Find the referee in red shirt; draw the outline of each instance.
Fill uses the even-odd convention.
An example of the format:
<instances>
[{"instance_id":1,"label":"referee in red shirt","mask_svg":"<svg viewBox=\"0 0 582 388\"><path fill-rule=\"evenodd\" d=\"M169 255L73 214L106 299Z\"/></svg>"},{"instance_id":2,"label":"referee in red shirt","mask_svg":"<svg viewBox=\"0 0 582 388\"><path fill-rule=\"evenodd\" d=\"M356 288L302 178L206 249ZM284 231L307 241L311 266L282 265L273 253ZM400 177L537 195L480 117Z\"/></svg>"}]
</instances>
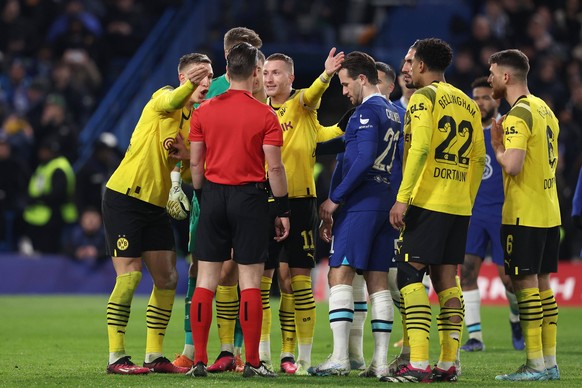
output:
<instances>
[{"instance_id":1,"label":"referee in red shirt","mask_svg":"<svg viewBox=\"0 0 582 388\"><path fill-rule=\"evenodd\" d=\"M231 85L228 91L205 102L193 112L190 131L191 151L190 163L194 188L201 189L201 211L193 255L198 258L198 278L191 305L190 316L195 349L194 366L189 373L195 377L207 375L207 345L212 316L212 302L219 279L223 262L230 259L231 247L234 252L234 261L238 264L240 295L240 320L245 342L246 361L243 377L255 376L274 377L274 373L270 371L260 362L258 349L262 322L262 306L260 288L260 281L268 254L269 220L267 193L265 189L265 161L268 166L269 182L278 207L278 216L275 221L276 240L281 241L287 237L289 229L289 205L285 170L281 159L282 131L274 110L252 97L253 79L262 75L257 73L257 49L246 43L240 43L231 49L227 58L227 73Z\"/></svg>"}]
</instances>

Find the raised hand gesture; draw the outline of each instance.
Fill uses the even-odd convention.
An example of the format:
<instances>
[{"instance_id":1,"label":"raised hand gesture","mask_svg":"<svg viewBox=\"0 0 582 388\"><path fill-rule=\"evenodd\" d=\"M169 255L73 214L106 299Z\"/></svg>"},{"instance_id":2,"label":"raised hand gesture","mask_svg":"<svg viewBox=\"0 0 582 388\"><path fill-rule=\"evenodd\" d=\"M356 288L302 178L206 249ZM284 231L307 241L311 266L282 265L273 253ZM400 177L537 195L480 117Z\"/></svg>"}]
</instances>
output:
<instances>
[{"instance_id":1,"label":"raised hand gesture","mask_svg":"<svg viewBox=\"0 0 582 388\"><path fill-rule=\"evenodd\" d=\"M327 77L331 77L340 69L341 65L344 60L345 56L344 52L342 51L336 54L336 48L332 47L325 62L325 70Z\"/></svg>"}]
</instances>

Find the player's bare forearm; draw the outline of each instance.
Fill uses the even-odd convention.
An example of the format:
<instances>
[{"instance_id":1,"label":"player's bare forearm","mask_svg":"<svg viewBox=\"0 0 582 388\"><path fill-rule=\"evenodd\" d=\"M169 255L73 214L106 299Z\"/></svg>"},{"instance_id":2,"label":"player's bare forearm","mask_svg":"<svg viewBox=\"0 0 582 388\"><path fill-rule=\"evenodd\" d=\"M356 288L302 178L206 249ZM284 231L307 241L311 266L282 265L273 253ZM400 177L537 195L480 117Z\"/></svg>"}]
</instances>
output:
<instances>
[{"instance_id":1,"label":"player's bare forearm","mask_svg":"<svg viewBox=\"0 0 582 388\"><path fill-rule=\"evenodd\" d=\"M194 189L201 189L204 181L204 173L205 151L205 147L204 143L200 142L191 142L190 153L190 167L192 178L192 182Z\"/></svg>"}]
</instances>

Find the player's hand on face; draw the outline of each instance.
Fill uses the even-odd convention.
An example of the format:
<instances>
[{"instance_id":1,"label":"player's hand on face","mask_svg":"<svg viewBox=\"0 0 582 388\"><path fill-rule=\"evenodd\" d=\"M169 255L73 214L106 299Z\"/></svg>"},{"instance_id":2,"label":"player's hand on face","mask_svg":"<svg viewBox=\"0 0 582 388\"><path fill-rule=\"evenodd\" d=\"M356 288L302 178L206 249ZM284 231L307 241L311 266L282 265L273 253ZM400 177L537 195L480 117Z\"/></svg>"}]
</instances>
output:
<instances>
[{"instance_id":1,"label":"player's hand on face","mask_svg":"<svg viewBox=\"0 0 582 388\"><path fill-rule=\"evenodd\" d=\"M398 230L404 226L404 215L407 209L408 205L404 203L396 201L392 208L390 212L390 222L393 227Z\"/></svg>"},{"instance_id":2,"label":"player's hand on face","mask_svg":"<svg viewBox=\"0 0 582 388\"><path fill-rule=\"evenodd\" d=\"M342 51L336 54L336 48L332 47L325 62L325 70L326 74L330 77L334 75L340 68L344 60L345 56L344 52Z\"/></svg>"},{"instance_id":3,"label":"player's hand on face","mask_svg":"<svg viewBox=\"0 0 582 388\"><path fill-rule=\"evenodd\" d=\"M331 242L332 232L333 220L333 218L331 223L327 222L321 221L319 228L319 235L322 240L328 243Z\"/></svg>"},{"instance_id":4,"label":"player's hand on face","mask_svg":"<svg viewBox=\"0 0 582 388\"><path fill-rule=\"evenodd\" d=\"M285 240L288 237L290 228L290 224L289 217L276 217L275 222L275 235L274 240L278 242Z\"/></svg>"},{"instance_id":5,"label":"player's hand on face","mask_svg":"<svg viewBox=\"0 0 582 388\"><path fill-rule=\"evenodd\" d=\"M191 68L186 72L186 76L190 81L193 85L199 85L204 79L206 77L210 74L210 72L207 66L202 65L198 65Z\"/></svg>"},{"instance_id":6,"label":"player's hand on face","mask_svg":"<svg viewBox=\"0 0 582 388\"><path fill-rule=\"evenodd\" d=\"M179 160L190 160L190 152L186 146L185 140L181 133L178 133L176 137L169 155L171 158Z\"/></svg>"}]
</instances>

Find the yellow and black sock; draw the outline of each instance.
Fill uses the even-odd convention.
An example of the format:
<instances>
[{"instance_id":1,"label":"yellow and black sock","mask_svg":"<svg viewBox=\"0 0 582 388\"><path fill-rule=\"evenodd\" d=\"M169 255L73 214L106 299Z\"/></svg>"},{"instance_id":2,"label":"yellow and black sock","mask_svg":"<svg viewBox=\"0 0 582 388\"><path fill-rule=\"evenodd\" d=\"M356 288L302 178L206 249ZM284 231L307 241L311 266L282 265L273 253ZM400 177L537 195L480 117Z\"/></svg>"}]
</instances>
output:
<instances>
[{"instance_id":1,"label":"yellow and black sock","mask_svg":"<svg viewBox=\"0 0 582 388\"><path fill-rule=\"evenodd\" d=\"M148 304L146 312L146 362L151 362L163 355L163 343L166 331L171 316L176 290L163 290L159 289L154 285Z\"/></svg>"},{"instance_id":2,"label":"yellow and black sock","mask_svg":"<svg viewBox=\"0 0 582 388\"><path fill-rule=\"evenodd\" d=\"M130 315L131 304L134 293L142 277L142 273L136 271L117 276L115 286L108 301L107 310L108 337L110 357L110 363L114 362L125 355L125 331Z\"/></svg>"},{"instance_id":3,"label":"yellow and black sock","mask_svg":"<svg viewBox=\"0 0 582 388\"><path fill-rule=\"evenodd\" d=\"M234 354L234 330L239 311L239 297L237 285L229 286L221 286L219 285L215 294L216 312L218 330L218 334L221 346L221 351L227 351Z\"/></svg>"},{"instance_id":4,"label":"yellow and black sock","mask_svg":"<svg viewBox=\"0 0 582 388\"><path fill-rule=\"evenodd\" d=\"M404 299L399 290L399 296L398 309L401 315L402 325L402 349L401 354L405 354L410 355L410 345L407 328L406 316L406 312L404 306Z\"/></svg>"},{"instance_id":5,"label":"yellow and black sock","mask_svg":"<svg viewBox=\"0 0 582 388\"><path fill-rule=\"evenodd\" d=\"M272 322L272 313L270 305L270 294L272 282L272 279L268 277L262 276L260 285L262 302L263 314L261 333L261 341L270 341L270 337Z\"/></svg>"},{"instance_id":6,"label":"yellow and black sock","mask_svg":"<svg viewBox=\"0 0 582 388\"><path fill-rule=\"evenodd\" d=\"M548 289L540 292L540 296L543 310L542 333L542 340L543 354L546 368L551 368L556 365L556 352L557 332L558 312L558 308L552 289Z\"/></svg>"},{"instance_id":7,"label":"yellow and black sock","mask_svg":"<svg viewBox=\"0 0 582 388\"><path fill-rule=\"evenodd\" d=\"M289 357L293 356L295 350L296 338L295 315L295 304L293 294L289 294L281 292L279 311L279 318L281 327L282 341L281 353L283 357Z\"/></svg>"},{"instance_id":8,"label":"yellow and black sock","mask_svg":"<svg viewBox=\"0 0 582 388\"><path fill-rule=\"evenodd\" d=\"M295 304L295 324L297 333L298 351L298 360L305 361L307 365L311 365L311 353L316 321L316 307L312 289L311 277L304 275L297 275L292 277L291 282Z\"/></svg>"},{"instance_id":9,"label":"yellow and black sock","mask_svg":"<svg viewBox=\"0 0 582 388\"><path fill-rule=\"evenodd\" d=\"M437 318L437 322L441 351L439 358L440 368L447 369L454 364L457 358L458 351L460 344L460 340L464 317L464 312L461 289L457 286L442 291L438 293L440 312ZM448 303L455 299L459 302ZM451 306L451 304L458 304L458 306Z\"/></svg>"},{"instance_id":10,"label":"yellow and black sock","mask_svg":"<svg viewBox=\"0 0 582 388\"><path fill-rule=\"evenodd\" d=\"M537 370L543 370L545 367L542 348L542 334L543 312L539 290L538 288L527 288L516 292L516 296L519 305L520 321L526 345L527 365Z\"/></svg>"},{"instance_id":11,"label":"yellow and black sock","mask_svg":"<svg viewBox=\"0 0 582 388\"><path fill-rule=\"evenodd\" d=\"M413 367L424 369L429 366L429 341L431 321L431 309L429 300L423 284L420 282L407 285L401 289L401 293L404 303L403 303L405 314L406 326L410 348L410 361Z\"/></svg>"}]
</instances>

